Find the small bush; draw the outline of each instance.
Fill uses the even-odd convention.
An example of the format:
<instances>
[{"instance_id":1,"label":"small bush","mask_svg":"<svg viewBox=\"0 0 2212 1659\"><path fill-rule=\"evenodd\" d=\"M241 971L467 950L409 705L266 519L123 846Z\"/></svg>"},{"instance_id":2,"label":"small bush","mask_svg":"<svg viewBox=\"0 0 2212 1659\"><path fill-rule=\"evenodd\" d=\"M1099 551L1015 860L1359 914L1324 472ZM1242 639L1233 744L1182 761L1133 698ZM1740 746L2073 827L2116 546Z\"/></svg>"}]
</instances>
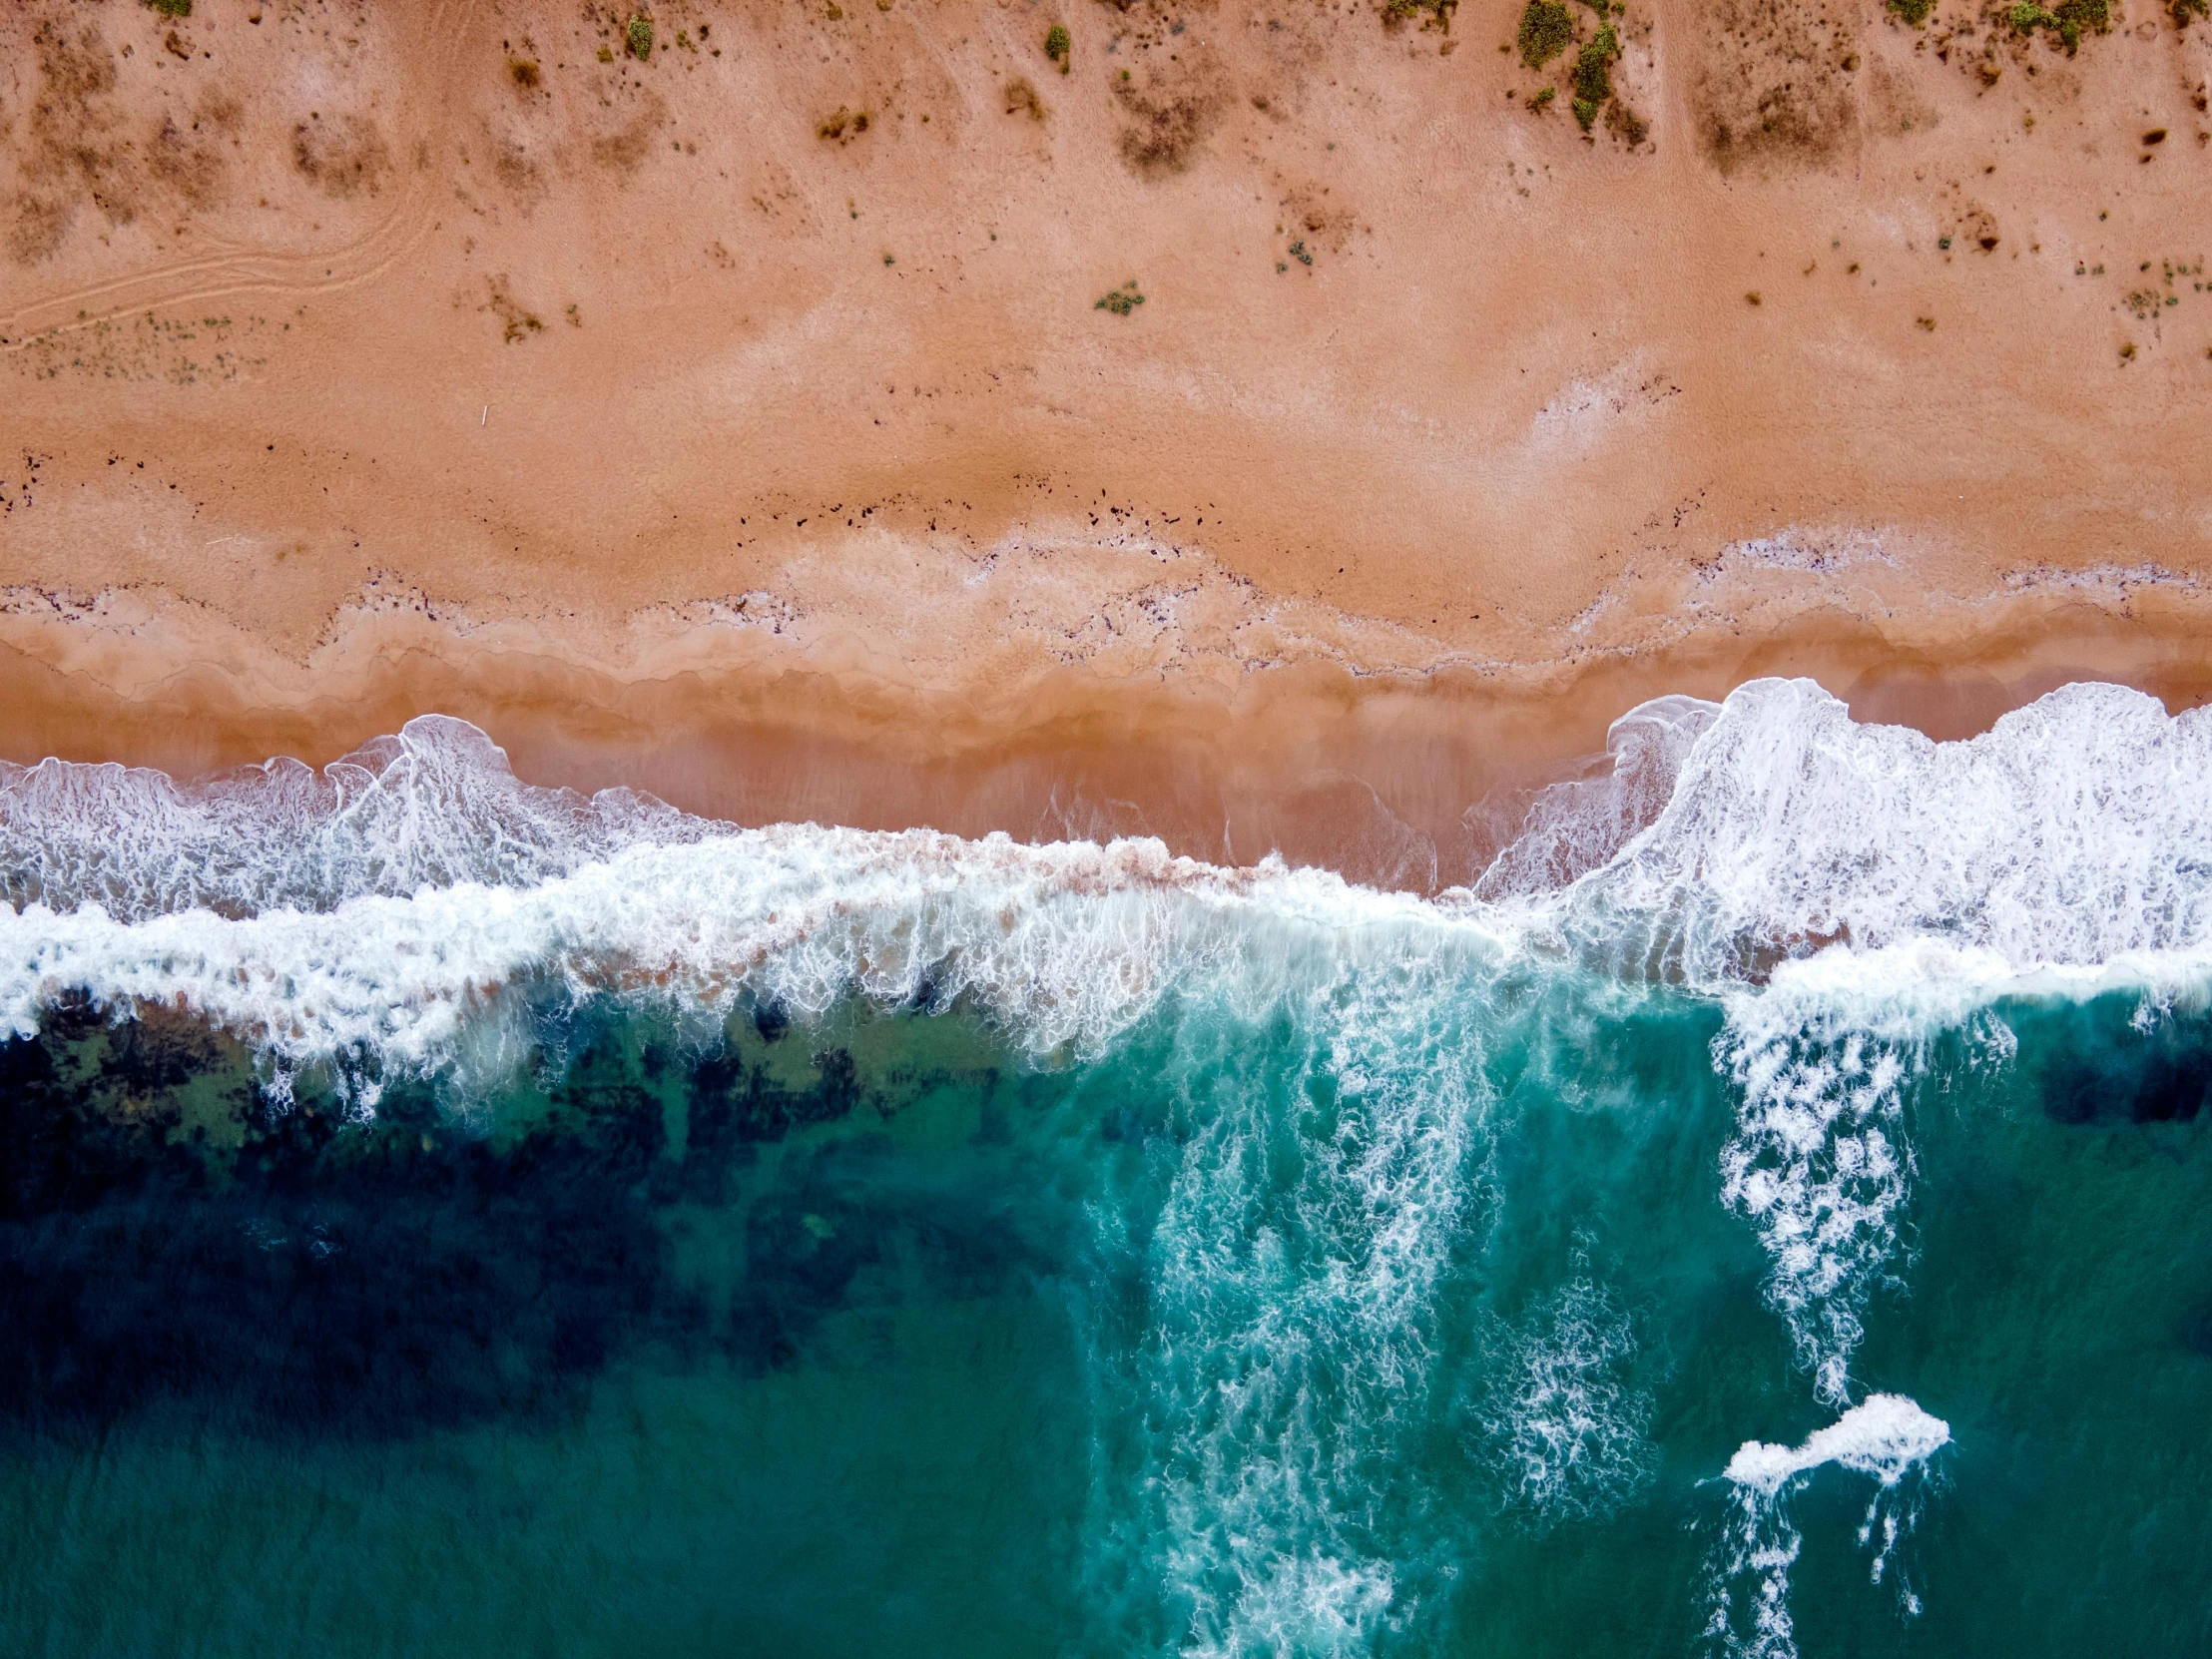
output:
<instances>
[{"instance_id":1,"label":"small bush","mask_svg":"<svg viewBox=\"0 0 2212 1659\"><path fill-rule=\"evenodd\" d=\"M1887 0L1888 9L1914 28L1924 25L1932 14L1935 7L1935 0Z\"/></svg>"},{"instance_id":2,"label":"small bush","mask_svg":"<svg viewBox=\"0 0 2212 1659\"><path fill-rule=\"evenodd\" d=\"M192 13L193 0L143 0L162 16L172 18L189 18Z\"/></svg>"},{"instance_id":3,"label":"small bush","mask_svg":"<svg viewBox=\"0 0 2212 1659\"><path fill-rule=\"evenodd\" d=\"M1607 24L1600 28L1595 38L1580 49L1572 74L1577 118L1586 130L1600 107L1611 95L1609 67L1621 55L1618 39L1611 25ZM1589 115L1582 114L1584 104L1589 105Z\"/></svg>"},{"instance_id":4,"label":"small bush","mask_svg":"<svg viewBox=\"0 0 2212 1659\"><path fill-rule=\"evenodd\" d=\"M1519 23L1518 44L1524 66L1533 69L1540 68L1566 50L1573 37L1573 23L1565 7L1557 0L1530 0Z\"/></svg>"},{"instance_id":5,"label":"small bush","mask_svg":"<svg viewBox=\"0 0 2212 1659\"><path fill-rule=\"evenodd\" d=\"M2109 0L2062 0L2054 12L2058 20L2060 34L2070 54L2076 49L2083 29L2089 28L2100 34L2109 30Z\"/></svg>"},{"instance_id":6,"label":"small bush","mask_svg":"<svg viewBox=\"0 0 2212 1659\"><path fill-rule=\"evenodd\" d=\"M2110 18L2108 0L2063 0L2053 11L2027 0L2022 0L2004 15L2015 31L2029 34L2040 28L2056 33L2070 56L2077 51L2084 30L2108 31Z\"/></svg>"},{"instance_id":7,"label":"small bush","mask_svg":"<svg viewBox=\"0 0 2212 1659\"><path fill-rule=\"evenodd\" d=\"M2212 0L2172 0L2170 14L2177 29L2186 29L2192 17L2201 18L2212 17Z\"/></svg>"},{"instance_id":8,"label":"small bush","mask_svg":"<svg viewBox=\"0 0 2212 1659\"><path fill-rule=\"evenodd\" d=\"M634 14L627 23L624 30L624 42L627 51L640 61L649 60L654 44L654 32L651 20L643 14Z\"/></svg>"},{"instance_id":9,"label":"small bush","mask_svg":"<svg viewBox=\"0 0 2212 1659\"><path fill-rule=\"evenodd\" d=\"M1063 25L1055 24L1049 29L1045 38L1044 49L1049 60L1057 63L1068 57L1071 51L1071 37Z\"/></svg>"},{"instance_id":10,"label":"small bush","mask_svg":"<svg viewBox=\"0 0 2212 1659\"><path fill-rule=\"evenodd\" d=\"M1107 310L1113 314L1126 317L1144 302L1145 296L1139 292L1134 278L1094 302L1094 308Z\"/></svg>"},{"instance_id":11,"label":"small bush","mask_svg":"<svg viewBox=\"0 0 2212 1659\"><path fill-rule=\"evenodd\" d=\"M1526 107L1529 111L1539 113L1556 99L1557 93L1555 86L1546 86L1526 100Z\"/></svg>"}]
</instances>

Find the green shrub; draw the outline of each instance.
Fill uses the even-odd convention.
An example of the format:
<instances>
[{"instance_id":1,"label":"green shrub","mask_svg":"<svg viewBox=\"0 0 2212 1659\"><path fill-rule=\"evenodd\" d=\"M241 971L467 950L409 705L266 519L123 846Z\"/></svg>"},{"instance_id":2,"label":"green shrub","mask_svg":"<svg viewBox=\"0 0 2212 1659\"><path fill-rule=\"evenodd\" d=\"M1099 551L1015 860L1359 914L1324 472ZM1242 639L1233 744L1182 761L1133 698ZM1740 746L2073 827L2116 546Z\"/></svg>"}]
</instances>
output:
<instances>
[{"instance_id":1,"label":"green shrub","mask_svg":"<svg viewBox=\"0 0 2212 1659\"><path fill-rule=\"evenodd\" d=\"M160 15L171 18L186 18L191 15L193 0L144 0L145 4L152 6Z\"/></svg>"},{"instance_id":2,"label":"green shrub","mask_svg":"<svg viewBox=\"0 0 2212 1659\"><path fill-rule=\"evenodd\" d=\"M2110 20L2108 0L2062 0L2054 11L2023 0L2006 13L2006 19L2014 29L2022 33L2043 29L2056 33L2070 56L2077 51L2084 29L2092 29L2098 33L2107 32Z\"/></svg>"},{"instance_id":3,"label":"green shrub","mask_svg":"<svg viewBox=\"0 0 2212 1659\"><path fill-rule=\"evenodd\" d=\"M2082 31L2086 26L2101 34L2109 28L2109 0L2062 0L2055 11L2061 36L2070 55L2077 48Z\"/></svg>"},{"instance_id":4,"label":"green shrub","mask_svg":"<svg viewBox=\"0 0 2212 1659\"><path fill-rule=\"evenodd\" d=\"M1063 25L1055 24L1049 30L1045 38L1044 49L1049 60L1059 62L1071 53L1071 37Z\"/></svg>"},{"instance_id":5,"label":"green shrub","mask_svg":"<svg viewBox=\"0 0 2212 1659\"><path fill-rule=\"evenodd\" d=\"M1611 25L1601 27L1595 38L1580 49L1572 74L1577 116L1586 130L1598 109L1611 95L1609 67L1621 55L1618 39ZM1584 116L1582 110L1584 104L1590 105L1590 115Z\"/></svg>"},{"instance_id":6,"label":"green shrub","mask_svg":"<svg viewBox=\"0 0 2212 1659\"><path fill-rule=\"evenodd\" d=\"M1565 50L1573 39L1573 23L1565 7L1557 0L1529 0L1519 23L1518 44L1524 65L1531 69L1540 68Z\"/></svg>"},{"instance_id":7,"label":"green shrub","mask_svg":"<svg viewBox=\"0 0 2212 1659\"><path fill-rule=\"evenodd\" d=\"M642 13L633 15L626 24L624 31L624 41L627 51L640 61L648 60L653 49L654 33L651 20Z\"/></svg>"},{"instance_id":8,"label":"green shrub","mask_svg":"<svg viewBox=\"0 0 2212 1659\"><path fill-rule=\"evenodd\" d=\"M1909 25L1916 27L1924 25L1932 14L1935 6L1935 0L1887 0L1888 9L1896 14Z\"/></svg>"}]
</instances>

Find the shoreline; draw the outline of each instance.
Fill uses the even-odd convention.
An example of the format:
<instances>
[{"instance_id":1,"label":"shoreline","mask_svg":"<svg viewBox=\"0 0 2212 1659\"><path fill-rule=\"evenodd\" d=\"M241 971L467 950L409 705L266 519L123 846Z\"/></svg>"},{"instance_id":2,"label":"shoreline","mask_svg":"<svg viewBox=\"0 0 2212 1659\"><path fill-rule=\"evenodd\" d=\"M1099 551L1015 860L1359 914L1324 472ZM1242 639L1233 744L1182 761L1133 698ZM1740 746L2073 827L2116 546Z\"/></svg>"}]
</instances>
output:
<instances>
[{"instance_id":1,"label":"shoreline","mask_svg":"<svg viewBox=\"0 0 2212 1659\"><path fill-rule=\"evenodd\" d=\"M1654 649L1527 665L1362 671L1318 654L1257 667L1126 674L1036 661L1014 680L894 679L840 638L825 650L717 629L683 629L618 664L516 623L465 634L422 616L351 614L305 662L159 626L159 613L135 612L135 624L0 616L0 759L28 765L46 757L153 767L183 781L282 755L319 767L420 714L449 714L484 729L526 783L585 791L629 786L693 814L747 826L809 821L881 830L925 827L972 837L1001 830L1024 841L1157 834L1175 852L1235 866L1273 852L1374 885L1428 890L1470 881L1513 830L1529 792L1602 761L1607 727L1636 704L1671 693L1719 700L1744 680L1811 677L1869 723L1908 725L1938 741L1967 737L2069 680L2106 680L2149 692L2175 713L2212 700L2212 670L2192 595L2113 611L2084 603L2008 604L1974 633L1885 630L1864 618L1816 610L1769 629L1705 626Z\"/></svg>"},{"instance_id":2,"label":"shoreline","mask_svg":"<svg viewBox=\"0 0 2212 1659\"><path fill-rule=\"evenodd\" d=\"M2201 437L2212 402L2212 278L2187 231L2212 179L2211 27L2156 9L2067 45L1984 0L1908 19L1880 2L1566 7L1549 56L1518 40L1511 11L1140 0L1065 8L1069 55L1050 59L1045 6L935 0L772 10L707 0L660 8L651 51L629 45L623 7L200 3L181 19L129 0L29 0L0 17L0 375L12 420L0 467L0 756L132 761L186 777L286 753L317 765L431 710L479 725L538 783L636 787L711 817L1041 834L1144 830L1211 860L1283 854L1388 884L1463 880L1517 798L1600 751L1609 722L1646 698L1808 673L1869 718L1958 737L2069 677L2114 679L2187 706L2212 693L2212 513ZM1586 50L1610 63L1606 112L1570 116L1563 78Z\"/></svg>"}]
</instances>

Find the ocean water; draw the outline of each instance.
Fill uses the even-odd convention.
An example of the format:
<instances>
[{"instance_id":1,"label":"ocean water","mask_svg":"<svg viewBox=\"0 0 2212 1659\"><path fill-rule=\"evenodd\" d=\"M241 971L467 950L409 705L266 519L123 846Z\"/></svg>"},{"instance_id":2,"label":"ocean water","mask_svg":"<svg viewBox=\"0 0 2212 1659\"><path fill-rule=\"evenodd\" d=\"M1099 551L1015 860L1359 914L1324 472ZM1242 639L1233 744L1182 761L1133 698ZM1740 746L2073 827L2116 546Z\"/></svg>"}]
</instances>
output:
<instances>
[{"instance_id":1,"label":"ocean water","mask_svg":"<svg viewBox=\"0 0 2212 1659\"><path fill-rule=\"evenodd\" d=\"M1615 727L1611 773L1549 791L1475 888L1425 898L1361 890L1319 870L1211 868L1142 840L1041 846L805 827L739 831L620 794L590 800L521 785L472 728L426 719L320 773L282 762L201 785L52 761L0 781L0 1651L25 1655L2054 1655L2212 1652L2212 722L2110 686L2070 686L1957 746L1860 725L1810 683L1760 681L1718 705L1666 698Z\"/></svg>"}]
</instances>

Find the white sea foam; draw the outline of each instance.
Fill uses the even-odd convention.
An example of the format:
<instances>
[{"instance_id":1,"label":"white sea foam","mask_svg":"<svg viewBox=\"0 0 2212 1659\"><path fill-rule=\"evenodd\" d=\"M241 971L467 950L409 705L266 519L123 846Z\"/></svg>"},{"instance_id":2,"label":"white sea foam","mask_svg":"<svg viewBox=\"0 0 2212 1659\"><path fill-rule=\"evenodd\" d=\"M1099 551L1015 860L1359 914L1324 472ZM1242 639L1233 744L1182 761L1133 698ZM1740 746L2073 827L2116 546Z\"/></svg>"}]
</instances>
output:
<instances>
[{"instance_id":1,"label":"white sea foam","mask_svg":"<svg viewBox=\"0 0 2212 1659\"><path fill-rule=\"evenodd\" d=\"M1910 1470L1926 1461L1950 1440L1948 1424L1904 1395L1875 1393L1794 1447L1747 1440L1732 1457L1723 1476L1735 1485L1772 1499L1787 1481L1830 1463L1872 1476L1885 1488L1895 1488Z\"/></svg>"},{"instance_id":2,"label":"white sea foam","mask_svg":"<svg viewBox=\"0 0 2212 1659\"><path fill-rule=\"evenodd\" d=\"M725 830L624 790L591 797L521 784L485 734L463 721L427 715L317 771L283 758L183 786L154 770L46 761L28 768L0 762L0 894L15 908L38 902L58 912L95 904L129 920L198 907L235 914L281 907L318 910L367 894L400 895L467 882L527 886L641 844L695 840Z\"/></svg>"},{"instance_id":3,"label":"white sea foam","mask_svg":"<svg viewBox=\"0 0 2212 1659\"><path fill-rule=\"evenodd\" d=\"M0 915L0 1029L35 1032L42 1008L73 992L104 1006L167 1005L192 1009L290 1065L346 1057L410 1073L430 1073L451 1058L465 1015L523 982L726 1004L743 991L816 1014L852 991L888 1002L969 994L1031 1048L1095 1047L1140 1017L1173 982L1210 967L1234 967L1253 997L1338 951L1393 953L1392 934L1449 932L1480 948L1478 929L1444 926L1412 900L1351 888L1331 874L1272 866L1236 873L1170 857L1157 840L1023 847L998 834L973 841L921 830L889 834L786 826L675 844L646 842L529 886L453 885L347 899L325 912L280 908L232 919L197 908L124 921L93 905L59 913L39 903Z\"/></svg>"},{"instance_id":4,"label":"white sea foam","mask_svg":"<svg viewBox=\"0 0 2212 1659\"><path fill-rule=\"evenodd\" d=\"M1937 746L1904 729L1855 726L1841 704L1806 681L1743 686L1719 708L1674 698L1636 710L1614 729L1612 775L1545 794L1478 889L1424 902L1384 899L1312 872L1219 870L1142 841L1052 846L791 827L742 833L619 791L590 799L517 783L498 750L461 722L422 720L318 774L281 761L186 789L152 773L58 763L0 770L0 885L14 912L0 966L0 1013L25 1030L54 995L182 1002L287 1053L381 1044L402 1064L429 1063L454 1001L533 971L587 983L646 978L710 988L750 974L794 980L811 1007L825 982L858 982L906 995L946 952L963 984L1007 986L1000 1009L1034 1013L1043 1045L1120 1029L1178 963L1220 962L1264 913L1334 936L1375 923L1474 932L1638 976L1654 973L1731 995L1733 1007L1795 956L1856 962L1859 982L1831 968L1820 994L1869 1007L1915 985L1983 998L2008 978L2112 968L2198 972L2212 944L2212 715L2165 716L2152 700L2114 686L2071 686L2011 715L1974 742Z\"/></svg>"},{"instance_id":5,"label":"white sea foam","mask_svg":"<svg viewBox=\"0 0 2212 1659\"><path fill-rule=\"evenodd\" d=\"M1485 1100L1474 1033L1448 957L1420 950L1389 964L1350 965L1299 995L1291 1082L1325 1085L1331 1106L1299 1136L1296 1160L1284 1159L1279 1104L1251 1079L1252 1025L1215 1022L1186 1035L1161 1081L1174 1090L1188 1134L1149 1249L1151 1327L1138 1372L1145 1415L1157 1428L1145 1481L1170 1544L1160 1567L1171 1602L1186 1610L1183 1653L1221 1655L1360 1652L1414 1613L1422 1588L1376 1525L1391 1490L1409 1477L1402 1436L1423 1418L1435 1342L1437 1290L1479 1180Z\"/></svg>"},{"instance_id":6,"label":"white sea foam","mask_svg":"<svg viewBox=\"0 0 2212 1659\"><path fill-rule=\"evenodd\" d=\"M1938 745L1906 728L1855 725L1843 704L1809 681L1758 681L1737 689L1684 761L1664 811L1617 855L1569 889L1564 925L1586 951L1631 971L1656 971L1714 987L1761 978L1774 961L1838 941L1875 949L1928 940L1995 956L2016 974L2045 966L2100 964L2124 953L2204 953L2212 940L2212 710L2168 717L2155 700L2118 686L2073 684L2003 718L1976 740Z\"/></svg>"},{"instance_id":7,"label":"white sea foam","mask_svg":"<svg viewBox=\"0 0 2212 1659\"><path fill-rule=\"evenodd\" d=\"M1917 1515L1916 1480L1950 1438L1948 1425L1903 1395L1871 1395L1796 1447L1747 1440L1733 1456L1722 1476L1731 1487L1719 1537L1708 1559L1708 1641L1716 1651L1745 1659L1793 1659L1797 1651L1789 1600L1789 1576L1804 1539L1791 1511L1791 1498L1816 1470L1831 1464L1874 1479L1876 1487L1857 1537L1860 1545L1872 1549L1871 1581L1895 1577L1901 1608L1910 1616L1919 1612L1919 1598L1892 1568ZM1736 1601L1739 1586L1748 1590L1741 1608Z\"/></svg>"},{"instance_id":8,"label":"white sea foam","mask_svg":"<svg viewBox=\"0 0 2212 1659\"><path fill-rule=\"evenodd\" d=\"M1483 1426L1484 1449L1505 1479L1513 1504L1539 1525L1605 1513L1631 1497L1653 1474L1653 1450L1648 1435L1653 1406L1651 1393L1634 1385L1629 1373L1638 1349L1633 1322L1605 1289L1582 1275L1540 1302L1495 1357Z\"/></svg>"},{"instance_id":9,"label":"white sea foam","mask_svg":"<svg viewBox=\"0 0 2212 1659\"><path fill-rule=\"evenodd\" d=\"M1609 728L1604 762L1592 775L1548 786L1532 800L1517 833L1486 868L1472 889L1477 899L1492 900L1551 892L1604 865L1659 817L1673 794L1681 768L1698 740L1720 714L1720 705L1688 697L1670 696L1646 702L1618 719Z\"/></svg>"},{"instance_id":10,"label":"white sea foam","mask_svg":"<svg viewBox=\"0 0 2212 1659\"><path fill-rule=\"evenodd\" d=\"M1890 1270L1899 1215L1909 1194L1913 1158L1900 1130L1902 1090L1915 1066L1914 1056L1855 1031L1824 1031L1816 1021L1796 1030L1757 1035L1733 1029L1715 1047L1741 1091L1737 1133L1722 1151L1723 1201L1751 1221L1772 1261L1767 1297L1790 1327L1800 1363L1813 1374L1818 1397L1835 1406L1848 1399L1849 1364L1863 1333L1861 1318L1872 1292Z\"/></svg>"}]
</instances>

